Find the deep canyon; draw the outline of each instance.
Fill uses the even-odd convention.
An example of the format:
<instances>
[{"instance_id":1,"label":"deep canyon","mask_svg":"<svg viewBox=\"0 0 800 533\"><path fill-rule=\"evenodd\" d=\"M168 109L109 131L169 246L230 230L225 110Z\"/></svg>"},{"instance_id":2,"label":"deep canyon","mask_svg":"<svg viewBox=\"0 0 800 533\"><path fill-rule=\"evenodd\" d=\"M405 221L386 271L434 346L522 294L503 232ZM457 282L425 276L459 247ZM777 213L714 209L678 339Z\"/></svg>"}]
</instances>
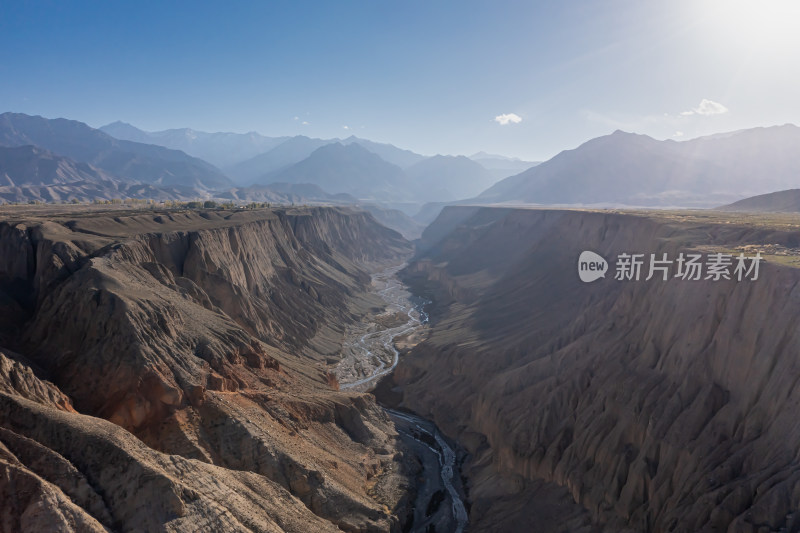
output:
<instances>
[{"instance_id":1,"label":"deep canyon","mask_svg":"<svg viewBox=\"0 0 800 533\"><path fill-rule=\"evenodd\" d=\"M64 213L12 212L0 226L2 308L2 354L0 358L0 489L3 531L336 531L398 531L401 525L392 511L403 504L406 480L392 422L371 396L341 392L325 361L339 351L345 325L383 303L369 291L369 266L398 261L412 250L406 241L362 212L330 208L280 208L259 211L91 212L72 211Z\"/></svg>"},{"instance_id":2,"label":"deep canyon","mask_svg":"<svg viewBox=\"0 0 800 533\"><path fill-rule=\"evenodd\" d=\"M469 531L723 531L740 532L799 531L798 411L800 272L787 258L800 247L797 220L719 214L447 206L414 245L355 208L289 207L249 210L144 210L22 207L5 209L0 226L0 479L1 531L405 531L440 524ZM765 252L758 280L654 280L580 282L576 260L585 249L611 259L624 251L675 255L688 251ZM407 298L394 308L381 296L403 293L387 276L373 284L373 276L408 260L398 275L431 317L423 329ZM372 394L348 385L384 373ZM383 352L369 362L349 357L358 348ZM434 511L422 514L417 497L422 494ZM442 507L456 519L431 519Z\"/></svg>"}]
</instances>

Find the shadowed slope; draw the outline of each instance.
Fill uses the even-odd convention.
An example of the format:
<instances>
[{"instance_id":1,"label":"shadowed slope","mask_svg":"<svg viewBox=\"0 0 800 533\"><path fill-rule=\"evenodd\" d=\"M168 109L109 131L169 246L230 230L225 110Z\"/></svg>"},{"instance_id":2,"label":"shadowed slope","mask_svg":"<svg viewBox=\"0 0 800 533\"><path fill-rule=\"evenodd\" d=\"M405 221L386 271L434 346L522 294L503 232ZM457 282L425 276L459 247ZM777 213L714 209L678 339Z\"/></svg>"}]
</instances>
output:
<instances>
[{"instance_id":1,"label":"shadowed slope","mask_svg":"<svg viewBox=\"0 0 800 533\"><path fill-rule=\"evenodd\" d=\"M565 487L594 520L611 531L752 531L795 527L794 502L800 490L796 414L800 401L796 355L800 342L795 322L800 310L800 270L780 265L778 257L768 256L756 282L659 280L623 282L613 280L614 258L621 252L667 253L672 257L686 250L727 250L776 242L795 251L800 243L794 226L720 214L626 214L602 212L475 208L446 208L439 219L451 229L437 232L438 220L422 237L428 246L406 270L406 279L433 298L431 336L400 363L394 381L405 388L404 405L432 417L443 430L467 447L472 456L466 469L473 508L471 527L477 531L494 531L491 519L501 508L510 522L535 524L547 505L528 505L545 482ZM607 279L585 285L574 270L582 250L597 251L612 262ZM580 517L580 509L564 515Z\"/></svg>"}]
</instances>

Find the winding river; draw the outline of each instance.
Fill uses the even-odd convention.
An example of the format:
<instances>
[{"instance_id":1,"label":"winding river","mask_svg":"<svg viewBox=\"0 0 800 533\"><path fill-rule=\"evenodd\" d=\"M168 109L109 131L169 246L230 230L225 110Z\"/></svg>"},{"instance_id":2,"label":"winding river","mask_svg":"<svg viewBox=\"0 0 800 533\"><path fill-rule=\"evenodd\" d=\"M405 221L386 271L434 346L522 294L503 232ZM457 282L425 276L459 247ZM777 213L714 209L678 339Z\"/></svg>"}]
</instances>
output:
<instances>
[{"instance_id":1,"label":"winding river","mask_svg":"<svg viewBox=\"0 0 800 533\"><path fill-rule=\"evenodd\" d=\"M429 320L423 308L429 302L412 296L395 274L406 265L402 264L387 268L372 276L373 290L384 300L386 307L385 315L399 324L389 326L376 322L355 325L348 328L343 348L343 359L337 366L335 371L342 390L350 389L364 391L371 389L380 378L393 371L399 361L399 353L393 343L396 338L410 333L418 329ZM402 315L404 321L400 322L396 319Z\"/></svg>"},{"instance_id":2,"label":"winding river","mask_svg":"<svg viewBox=\"0 0 800 533\"><path fill-rule=\"evenodd\" d=\"M397 272L406 265L402 264L382 270L372 276L372 288L384 301L387 306L381 318L348 328L342 352L343 356L335 371L341 389L367 391L374 387L379 379L393 371L399 361L399 352L395 345L395 339L410 334L424 326L429 320L424 308L429 302L412 295L397 277ZM432 421L427 420L412 413L387 409L386 411L394 421L399 433L424 453L435 455L438 466L438 479L428 479L426 497L434 497L435 490L439 487L443 501L450 501L449 514L445 519L456 533L463 533L468 522L468 515L459 490L460 480L457 475L456 453ZM414 509L417 514L413 531L420 531L433 520L420 509Z\"/></svg>"},{"instance_id":3,"label":"winding river","mask_svg":"<svg viewBox=\"0 0 800 533\"><path fill-rule=\"evenodd\" d=\"M458 481L455 477L456 467L456 454L432 422L410 413L387 409L386 410L395 421L399 432L425 446L438 456L438 460L441 480L451 503L451 512L455 525L455 533L462 533L468 522L468 515L460 494L455 485ZM397 424L398 421L404 421L416 431L412 432L401 424Z\"/></svg>"}]
</instances>

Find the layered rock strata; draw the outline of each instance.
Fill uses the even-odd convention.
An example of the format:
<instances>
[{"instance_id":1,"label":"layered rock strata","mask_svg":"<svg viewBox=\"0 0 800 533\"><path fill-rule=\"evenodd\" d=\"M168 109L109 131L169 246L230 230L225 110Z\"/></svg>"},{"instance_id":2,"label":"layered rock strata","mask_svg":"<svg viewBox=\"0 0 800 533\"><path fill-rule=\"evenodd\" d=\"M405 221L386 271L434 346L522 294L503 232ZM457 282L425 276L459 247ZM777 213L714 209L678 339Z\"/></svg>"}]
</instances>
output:
<instances>
[{"instance_id":1,"label":"layered rock strata","mask_svg":"<svg viewBox=\"0 0 800 533\"><path fill-rule=\"evenodd\" d=\"M289 208L251 211L96 212L37 215L36 210L6 212L0 227L0 384L0 531L398 531L403 464L392 423L370 396L339 392L323 361L338 351L345 325L381 303L368 293L372 265L399 262L410 250L409 243L362 212L331 208Z\"/></svg>"}]
</instances>

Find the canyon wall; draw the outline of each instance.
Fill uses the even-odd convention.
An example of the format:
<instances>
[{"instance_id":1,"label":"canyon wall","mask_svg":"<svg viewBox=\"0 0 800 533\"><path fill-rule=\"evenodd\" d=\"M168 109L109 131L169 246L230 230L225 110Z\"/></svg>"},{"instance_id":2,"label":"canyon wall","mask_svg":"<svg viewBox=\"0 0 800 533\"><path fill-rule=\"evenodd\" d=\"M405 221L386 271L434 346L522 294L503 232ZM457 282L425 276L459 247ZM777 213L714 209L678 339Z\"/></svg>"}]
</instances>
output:
<instances>
[{"instance_id":1,"label":"canyon wall","mask_svg":"<svg viewBox=\"0 0 800 533\"><path fill-rule=\"evenodd\" d=\"M402 275L416 292L432 298L430 336L401 360L390 386L402 391L402 404L431 419L469 452L464 468L471 504L470 531L720 531L741 532L800 531L800 422L800 329L800 270L768 257L756 280L663 280L615 281L613 260L621 253L667 253L673 260L680 252L732 250L742 246L772 244L797 250L800 240L798 227L691 214L633 213L469 207L446 208L422 237L417 255ZM597 251L611 263L605 279L581 283L577 270L578 255L585 250Z\"/></svg>"},{"instance_id":2,"label":"canyon wall","mask_svg":"<svg viewBox=\"0 0 800 533\"><path fill-rule=\"evenodd\" d=\"M337 353L346 324L382 302L368 294L370 265L400 262L411 251L409 243L364 212L331 208L288 208L270 210L37 214L9 211L0 228L0 499L3 503L0 531L210 530L219 531L397 531L402 527L394 513L402 493L396 433L389 419L369 396L340 392L324 363Z\"/></svg>"}]
</instances>

